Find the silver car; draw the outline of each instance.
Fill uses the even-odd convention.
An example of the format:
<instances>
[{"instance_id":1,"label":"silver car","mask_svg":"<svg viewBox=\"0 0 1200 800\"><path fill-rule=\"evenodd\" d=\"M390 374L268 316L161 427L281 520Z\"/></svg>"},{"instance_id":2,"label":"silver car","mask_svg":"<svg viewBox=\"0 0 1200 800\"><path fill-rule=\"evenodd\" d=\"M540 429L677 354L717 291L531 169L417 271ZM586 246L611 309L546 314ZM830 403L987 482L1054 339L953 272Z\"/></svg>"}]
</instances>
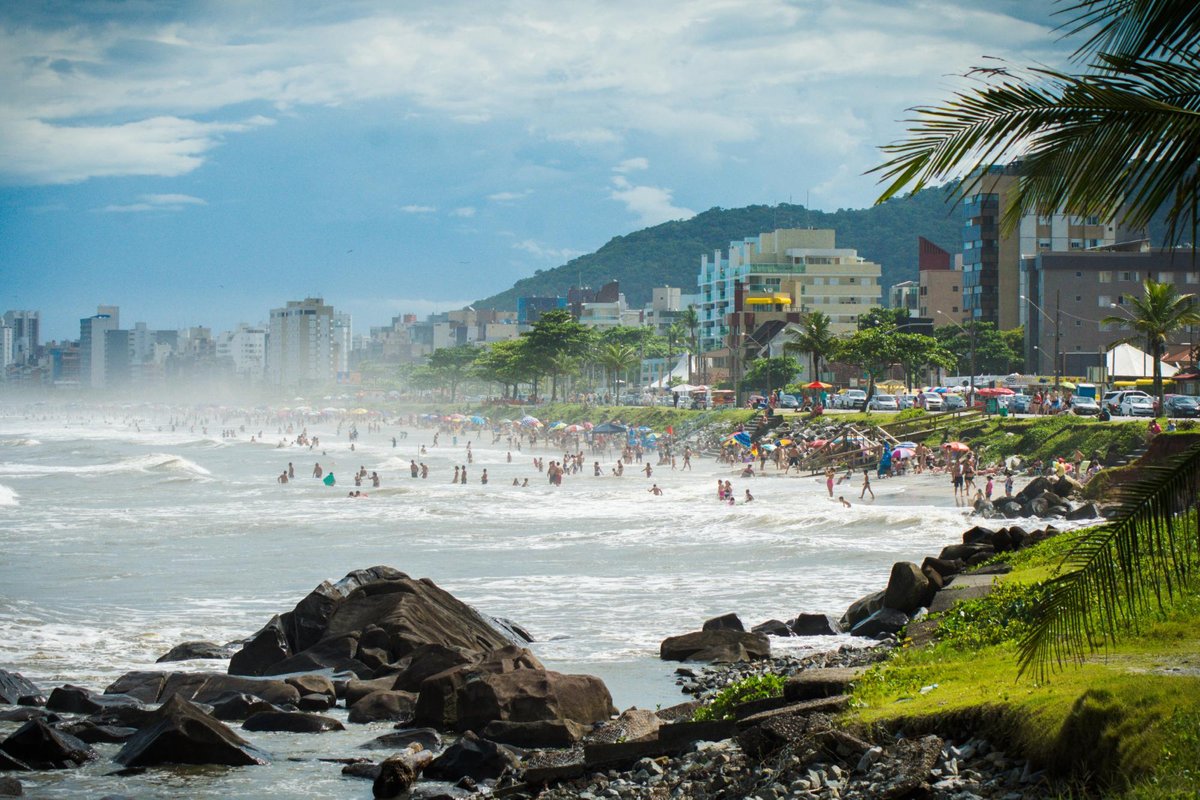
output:
<instances>
[{"instance_id":1,"label":"silver car","mask_svg":"<svg viewBox=\"0 0 1200 800\"><path fill-rule=\"evenodd\" d=\"M1144 395L1130 395L1123 400L1119 407L1119 414L1123 416L1140 416L1155 417L1154 399Z\"/></svg>"},{"instance_id":2,"label":"silver car","mask_svg":"<svg viewBox=\"0 0 1200 800\"><path fill-rule=\"evenodd\" d=\"M885 411L899 411L899 405L895 396L886 394L875 394L868 403L870 410Z\"/></svg>"}]
</instances>

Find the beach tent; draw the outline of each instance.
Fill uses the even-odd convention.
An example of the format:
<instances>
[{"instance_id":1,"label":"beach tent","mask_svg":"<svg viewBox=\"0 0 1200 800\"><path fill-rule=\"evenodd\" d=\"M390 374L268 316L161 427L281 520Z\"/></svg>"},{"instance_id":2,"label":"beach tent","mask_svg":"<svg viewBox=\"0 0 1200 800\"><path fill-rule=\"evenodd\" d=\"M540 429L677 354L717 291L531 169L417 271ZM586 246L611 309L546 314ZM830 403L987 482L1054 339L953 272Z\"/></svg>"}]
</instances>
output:
<instances>
[{"instance_id":1,"label":"beach tent","mask_svg":"<svg viewBox=\"0 0 1200 800\"><path fill-rule=\"evenodd\" d=\"M592 432L596 434L615 434L624 433L628 430L624 426L609 422L607 422L593 428Z\"/></svg>"},{"instance_id":2,"label":"beach tent","mask_svg":"<svg viewBox=\"0 0 1200 800\"><path fill-rule=\"evenodd\" d=\"M1121 344L1114 347L1106 353L1105 359L1107 374L1110 378L1153 378L1153 356L1129 344ZM1172 377L1178 372L1177 368L1163 361L1161 365L1161 373L1163 378Z\"/></svg>"}]
</instances>

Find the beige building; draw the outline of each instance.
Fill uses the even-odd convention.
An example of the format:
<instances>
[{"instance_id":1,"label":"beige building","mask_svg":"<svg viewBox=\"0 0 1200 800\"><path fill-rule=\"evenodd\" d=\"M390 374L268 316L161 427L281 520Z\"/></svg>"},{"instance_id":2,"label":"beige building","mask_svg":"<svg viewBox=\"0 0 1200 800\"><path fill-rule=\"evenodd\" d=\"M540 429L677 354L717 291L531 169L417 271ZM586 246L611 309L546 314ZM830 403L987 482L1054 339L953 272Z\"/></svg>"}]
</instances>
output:
<instances>
[{"instance_id":1,"label":"beige building","mask_svg":"<svg viewBox=\"0 0 1200 800\"><path fill-rule=\"evenodd\" d=\"M935 327L962 323L964 319L962 304L962 255L953 255L923 237L919 237L919 254L918 258L919 280L917 316L931 319Z\"/></svg>"}]
</instances>

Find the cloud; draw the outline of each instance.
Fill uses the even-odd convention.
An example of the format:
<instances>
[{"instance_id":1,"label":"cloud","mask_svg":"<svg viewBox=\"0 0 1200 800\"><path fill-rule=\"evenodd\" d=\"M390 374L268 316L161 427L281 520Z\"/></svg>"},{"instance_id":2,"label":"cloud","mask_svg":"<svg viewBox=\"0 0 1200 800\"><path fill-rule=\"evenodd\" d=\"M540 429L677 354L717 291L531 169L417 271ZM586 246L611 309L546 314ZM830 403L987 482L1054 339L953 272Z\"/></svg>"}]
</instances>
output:
<instances>
[{"instance_id":1,"label":"cloud","mask_svg":"<svg viewBox=\"0 0 1200 800\"><path fill-rule=\"evenodd\" d=\"M477 211L474 207L468 206L454 208L450 213L450 216L460 218L470 218L476 215Z\"/></svg>"},{"instance_id":2,"label":"cloud","mask_svg":"<svg viewBox=\"0 0 1200 800\"><path fill-rule=\"evenodd\" d=\"M631 172L645 170L649 168L649 162L647 158L643 157L633 157L625 160L612 169L615 173L626 174Z\"/></svg>"},{"instance_id":3,"label":"cloud","mask_svg":"<svg viewBox=\"0 0 1200 800\"><path fill-rule=\"evenodd\" d=\"M200 206L207 205L206 201L200 198L184 194L146 194L140 196L139 202L124 205L112 204L97 210L107 213L121 213L155 211L180 211L189 206Z\"/></svg>"},{"instance_id":4,"label":"cloud","mask_svg":"<svg viewBox=\"0 0 1200 800\"><path fill-rule=\"evenodd\" d=\"M437 211L437 207L411 204L402 206L400 210L406 213L415 214L433 213Z\"/></svg>"},{"instance_id":5,"label":"cloud","mask_svg":"<svg viewBox=\"0 0 1200 800\"><path fill-rule=\"evenodd\" d=\"M513 244L514 248L531 254L541 259L567 261L584 254L584 251L565 248L557 248L547 247L530 238Z\"/></svg>"},{"instance_id":6,"label":"cloud","mask_svg":"<svg viewBox=\"0 0 1200 800\"><path fill-rule=\"evenodd\" d=\"M612 181L613 187L610 193L610 199L616 200L624 204L629 212L637 215L639 224L646 228L668 221L686 219L695 216L696 211L673 205L673 194L671 190L658 187L632 185L624 176L615 176Z\"/></svg>"},{"instance_id":7,"label":"cloud","mask_svg":"<svg viewBox=\"0 0 1200 800\"><path fill-rule=\"evenodd\" d=\"M509 202L519 200L529 196L533 192L530 190L526 190L519 192L515 192L507 191L491 194L487 196L488 200L496 202Z\"/></svg>"}]
</instances>

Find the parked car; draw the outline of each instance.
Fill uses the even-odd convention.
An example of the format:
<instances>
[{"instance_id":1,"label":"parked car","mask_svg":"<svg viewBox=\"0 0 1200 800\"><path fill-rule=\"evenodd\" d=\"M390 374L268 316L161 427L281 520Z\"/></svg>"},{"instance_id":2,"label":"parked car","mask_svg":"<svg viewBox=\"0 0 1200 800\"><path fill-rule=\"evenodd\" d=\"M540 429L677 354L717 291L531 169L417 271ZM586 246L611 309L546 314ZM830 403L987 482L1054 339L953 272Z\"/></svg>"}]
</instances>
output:
<instances>
[{"instance_id":1,"label":"parked car","mask_svg":"<svg viewBox=\"0 0 1200 800\"><path fill-rule=\"evenodd\" d=\"M936 392L924 392L918 396L917 405L931 412L938 411L942 411L944 405L942 395Z\"/></svg>"},{"instance_id":2,"label":"parked car","mask_svg":"<svg viewBox=\"0 0 1200 800\"><path fill-rule=\"evenodd\" d=\"M1123 399L1118 407L1118 413L1123 416L1144 416L1151 417L1155 416L1155 409L1153 399L1144 394L1130 394Z\"/></svg>"},{"instance_id":3,"label":"parked car","mask_svg":"<svg viewBox=\"0 0 1200 800\"><path fill-rule=\"evenodd\" d=\"M866 402L866 395L865 391L857 389L851 389L834 396L836 403L833 407L845 409L864 410Z\"/></svg>"},{"instance_id":4,"label":"parked car","mask_svg":"<svg viewBox=\"0 0 1200 800\"><path fill-rule=\"evenodd\" d=\"M1009 404L1008 406L1010 413L1029 413L1031 405L1032 399L1031 395L1017 394L1009 398Z\"/></svg>"},{"instance_id":5,"label":"parked car","mask_svg":"<svg viewBox=\"0 0 1200 800\"><path fill-rule=\"evenodd\" d=\"M868 404L871 410L884 411L896 411L900 410L898 401L895 396L886 394L876 394L871 399Z\"/></svg>"},{"instance_id":6,"label":"parked car","mask_svg":"<svg viewBox=\"0 0 1200 800\"><path fill-rule=\"evenodd\" d=\"M786 409L798 409L802 405L799 399L794 395L782 393L779 396L778 407Z\"/></svg>"},{"instance_id":7,"label":"parked car","mask_svg":"<svg viewBox=\"0 0 1200 800\"><path fill-rule=\"evenodd\" d=\"M1192 418L1200 416L1200 404L1194 396L1172 394L1164 396L1164 412L1169 417L1188 417Z\"/></svg>"},{"instance_id":8,"label":"parked car","mask_svg":"<svg viewBox=\"0 0 1200 800\"><path fill-rule=\"evenodd\" d=\"M1080 396L1077 395L1071 398L1070 409L1074 414L1084 416L1094 416L1100 414L1100 407L1094 398Z\"/></svg>"},{"instance_id":9,"label":"parked car","mask_svg":"<svg viewBox=\"0 0 1200 800\"><path fill-rule=\"evenodd\" d=\"M902 410L911 408L918 407L917 400L919 395L913 394L902 394L897 396L897 400Z\"/></svg>"},{"instance_id":10,"label":"parked car","mask_svg":"<svg viewBox=\"0 0 1200 800\"><path fill-rule=\"evenodd\" d=\"M943 410L948 411L963 410L966 406L966 402L960 395L948 393L942 397Z\"/></svg>"},{"instance_id":11,"label":"parked car","mask_svg":"<svg viewBox=\"0 0 1200 800\"><path fill-rule=\"evenodd\" d=\"M1112 390L1104 394L1101 403L1101 405L1107 408L1111 414L1116 414L1120 413L1120 406L1124 399L1129 396L1141 396L1149 398L1149 395L1140 390Z\"/></svg>"}]
</instances>

